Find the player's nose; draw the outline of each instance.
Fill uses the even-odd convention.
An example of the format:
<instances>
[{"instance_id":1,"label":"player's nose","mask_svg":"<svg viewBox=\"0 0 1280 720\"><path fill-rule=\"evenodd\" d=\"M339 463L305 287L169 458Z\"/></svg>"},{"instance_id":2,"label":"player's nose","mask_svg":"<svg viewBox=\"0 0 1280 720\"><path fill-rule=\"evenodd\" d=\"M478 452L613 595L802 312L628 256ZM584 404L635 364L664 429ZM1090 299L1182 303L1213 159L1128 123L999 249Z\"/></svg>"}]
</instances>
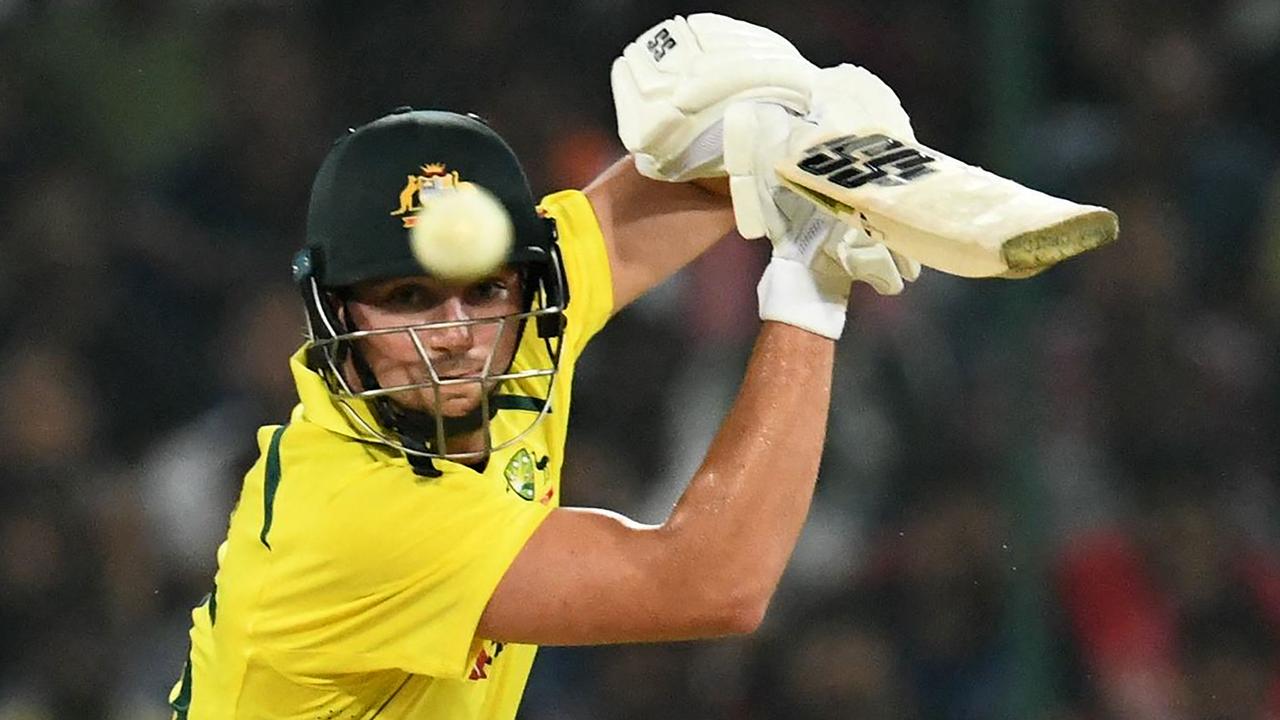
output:
<instances>
[{"instance_id":1,"label":"player's nose","mask_svg":"<svg viewBox=\"0 0 1280 720\"><path fill-rule=\"evenodd\" d=\"M451 324L444 327L434 328L424 331L424 341L430 350L442 353L449 353L470 348L474 341L471 325L466 323L471 319L461 298L451 297L441 305L443 312L438 322Z\"/></svg>"}]
</instances>

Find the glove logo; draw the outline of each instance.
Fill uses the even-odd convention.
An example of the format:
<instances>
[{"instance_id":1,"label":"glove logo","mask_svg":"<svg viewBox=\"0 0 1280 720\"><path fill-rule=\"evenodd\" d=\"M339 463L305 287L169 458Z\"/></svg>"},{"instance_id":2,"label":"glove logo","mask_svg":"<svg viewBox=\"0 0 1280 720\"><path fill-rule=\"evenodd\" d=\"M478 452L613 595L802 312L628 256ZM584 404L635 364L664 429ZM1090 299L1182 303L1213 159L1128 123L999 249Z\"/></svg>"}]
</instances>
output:
<instances>
[{"instance_id":1,"label":"glove logo","mask_svg":"<svg viewBox=\"0 0 1280 720\"><path fill-rule=\"evenodd\" d=\"M413 227L416 221L416 214L432 197L444 192L464 190L474 190L475 186L471 183L461 180L457 171L448 171L445 165L440 163L432 163L419 166L420 174L407 175L406 183L399 193L399 207L390 213L391 216L401 217L404 229Z\"/></svg>"},{"instance_id":2,"label":"glove logo","mask_svg":"<svg viewBox=\"0 0 1280 720\"><path fill-rule=\"evenodd\" d=\"M646 46L652 55L655 62L659 62L666 56L667 52L673 49L677 46L676 40L672 38L668 29L663 28L651 39L647 42Z\"/></svg>"},{"instance_id":3,"label":"glove logo","mask_svg":"<svg viewBox=\"0 0 1280 720\"><path fill-rule=\"evenodd\" d=\"M883 186L902 185L937 171L929 165L937 160L899 141L881 134L865 136L849 135L831 140L810 148L797 167L804 172L821 177L841 187L852 189L868 183Z\"/></svg>"}]
</instances>

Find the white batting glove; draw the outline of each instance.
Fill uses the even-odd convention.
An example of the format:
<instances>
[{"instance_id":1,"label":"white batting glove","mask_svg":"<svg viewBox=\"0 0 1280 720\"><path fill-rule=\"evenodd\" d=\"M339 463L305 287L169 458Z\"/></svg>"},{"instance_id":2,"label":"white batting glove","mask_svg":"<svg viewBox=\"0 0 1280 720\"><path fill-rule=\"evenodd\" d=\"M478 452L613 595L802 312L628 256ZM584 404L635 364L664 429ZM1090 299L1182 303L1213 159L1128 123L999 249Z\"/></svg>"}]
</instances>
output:
<instances>
[{"instance_id":1,"label":"white batting glove","mask_svg":"<svg viewBox=\"0 0 1280 720\"><path fill-rule=\"evenodd\" d=\"M860 281L870 283L880 294L895 294L902 291L904 275L893 257L882 244L873 242L861 229L848 227L835 216L821 209L789 190L783 190L778 199L779 211L787 218L788 228L781 237L773 242L773 254L757 288L760 319L786 323L832 339L840 338L844 326L852 283Z\"/></svg>"},{"instance_id":2,"label":"white batting glove","mask_svg":"<svg viewBox=\"0 0 1280 720\"><path fill-rule=\"evenodd\" d=\"M785 224L771 200L782 183L774 170L777 162L822 140L841 135L880 132L913 141L915 137L908 117L893 91L875 75L859 67L847 64L819 70L814 76L810 111L801 112L781 104L735 103L725 110L723 137L725 160L739 233L747 238L779 237Z\"/></svg>"},{"instance_id":3,"label":"white batting glove","mask_svg":"<svg viewBox=\"0 0 1280 720\"><path fill-rule=\"evenodd\" d=\"M772 30L716 14L698 14L666 20L641 34L612 64L611 79L620 139L635 158L636 168L647 177L671 182L724 175L721 121L725 108L732 102L749 98L768 99L801 112L807 111L816 66L804 59L792 44Z\"/></svg>"},{"instance_id":4,"label":"white batting glove","mask_svg":"<svg viewBox=\"0 0 1280 720\"><path fill-rule=\"evenodd\" d=\"M838 134L869 134L880 132L902 140L917 141L908 116L895 92L879 77L862 67L850 64L842 64L828 68L823 68L814 74L808 119Z\"/></svg>"},{"instance_id":5,"label":"white batting glove","mask_svg":"<svg viewBox=\"0 0 1280 720\"><path fill-rule=\"evenodd\" d=\"M897 295L905 289L905 282L913 282L919 278L922 268L919 262L891 250L863 229L846 226L845 232L836 240L824 244L823 251L841 266L853 280L867 283L880 295Z\"/></svg>"},{"instance_id":6,"label":"white batting glove","mask_svg":"<svg viewBox=\"0 0 1280 720\"><path fill-rule=\"evenodd\" d=\"M818 137L830 134L826 129L778 105L754 100L730 105L725 114L725 164L730 176L730 189L739 233L748 238L769 237L776 245L792 240L801 230L796 223L806 208L818 213L803 218L817 217L835 222L834 216L822 211L781 184L773 170L775 163L790 152L813 144ZM920 264L891 251L863 228L841 224L826 233L822 249L852 280L866 282L881 294L898 294L904 289L904 281L914 281L920 274Z\"/></svg>"},{"instance_id":7,"label":"white batting glove","mask_svg":"<svg viewBox=\"0 0 1280 720\"><path fill-rule=\"evenodd\" d=\"M733 104L726 109L724 123L724 165L729 177L730 191L738 233L749 239L764 237L777 240L787 232L790 221L777 206L776 199L785 188L773 168L777 161L816 142L822 133L817 124L788 108L773 103L748 101Z\"/></svg>"},{"instance_id":8,"label":"white batting glove","mask_svg":"<svg viewBox=\"0 0 1280 720\"><path fill-rule=\"evenodd\" d=\"M781 204L790 224L789 229L774 242L773 254L757 287L760 316L762 320L781 322L833 339L838 339L842 335L853 278L822 249L828 242L838 242L848 229L838 219L795 195L781 198Z\"/></svg>"}]
</instances>

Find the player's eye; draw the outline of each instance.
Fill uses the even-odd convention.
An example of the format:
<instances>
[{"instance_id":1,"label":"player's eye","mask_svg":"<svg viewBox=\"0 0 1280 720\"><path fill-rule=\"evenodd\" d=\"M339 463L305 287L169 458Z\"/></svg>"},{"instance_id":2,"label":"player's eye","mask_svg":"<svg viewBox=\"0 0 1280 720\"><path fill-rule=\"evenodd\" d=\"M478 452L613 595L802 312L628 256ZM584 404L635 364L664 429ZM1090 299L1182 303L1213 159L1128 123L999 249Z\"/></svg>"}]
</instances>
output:
<instances>
[{"instance_id":1,"label":"player's eye","mask_svg":"<svg viewBox=\"0 0 1280 720\"><path fill-rule=\"evenodd\" d=\"M469 289L470 301L474 303L491 303L505 300L508 296L509 288L506 282L496 279L492 279L473 284Z\"/></svg>"},{"instance_id":2,"label":"player's eye","mask_svg":"<svg viewBox=\"0 0 1280 720\"><path fill-rule=\"evenodd\" d=\"M384 298L384 304L395 310L419 310L428 308L436 304L437 298L428 289L413 283L408 283L391 288Z\"/></svg>"}]
</instances>

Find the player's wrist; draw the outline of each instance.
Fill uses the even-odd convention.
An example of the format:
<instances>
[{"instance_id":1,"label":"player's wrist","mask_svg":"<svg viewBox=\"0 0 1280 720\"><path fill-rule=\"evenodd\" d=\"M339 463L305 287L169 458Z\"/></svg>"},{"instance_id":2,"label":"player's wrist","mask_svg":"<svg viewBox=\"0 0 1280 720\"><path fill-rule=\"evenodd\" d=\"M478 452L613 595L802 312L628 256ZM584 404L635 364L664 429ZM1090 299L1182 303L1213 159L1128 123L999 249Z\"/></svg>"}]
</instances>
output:
<instances>
[{"instance_id":1,"label":"player's wrist","mask_svg":"<svg viewBox=\"0 0 1280 720\"><path fill-rule=\"evenodd\" d=\"M851 280L847 277L817 273L800 260L774 256L766 268L757 287L760 317L765 321L773 321L791 325L834 340L841 336L845 324Z\"/></svg>"}]
</instances>

